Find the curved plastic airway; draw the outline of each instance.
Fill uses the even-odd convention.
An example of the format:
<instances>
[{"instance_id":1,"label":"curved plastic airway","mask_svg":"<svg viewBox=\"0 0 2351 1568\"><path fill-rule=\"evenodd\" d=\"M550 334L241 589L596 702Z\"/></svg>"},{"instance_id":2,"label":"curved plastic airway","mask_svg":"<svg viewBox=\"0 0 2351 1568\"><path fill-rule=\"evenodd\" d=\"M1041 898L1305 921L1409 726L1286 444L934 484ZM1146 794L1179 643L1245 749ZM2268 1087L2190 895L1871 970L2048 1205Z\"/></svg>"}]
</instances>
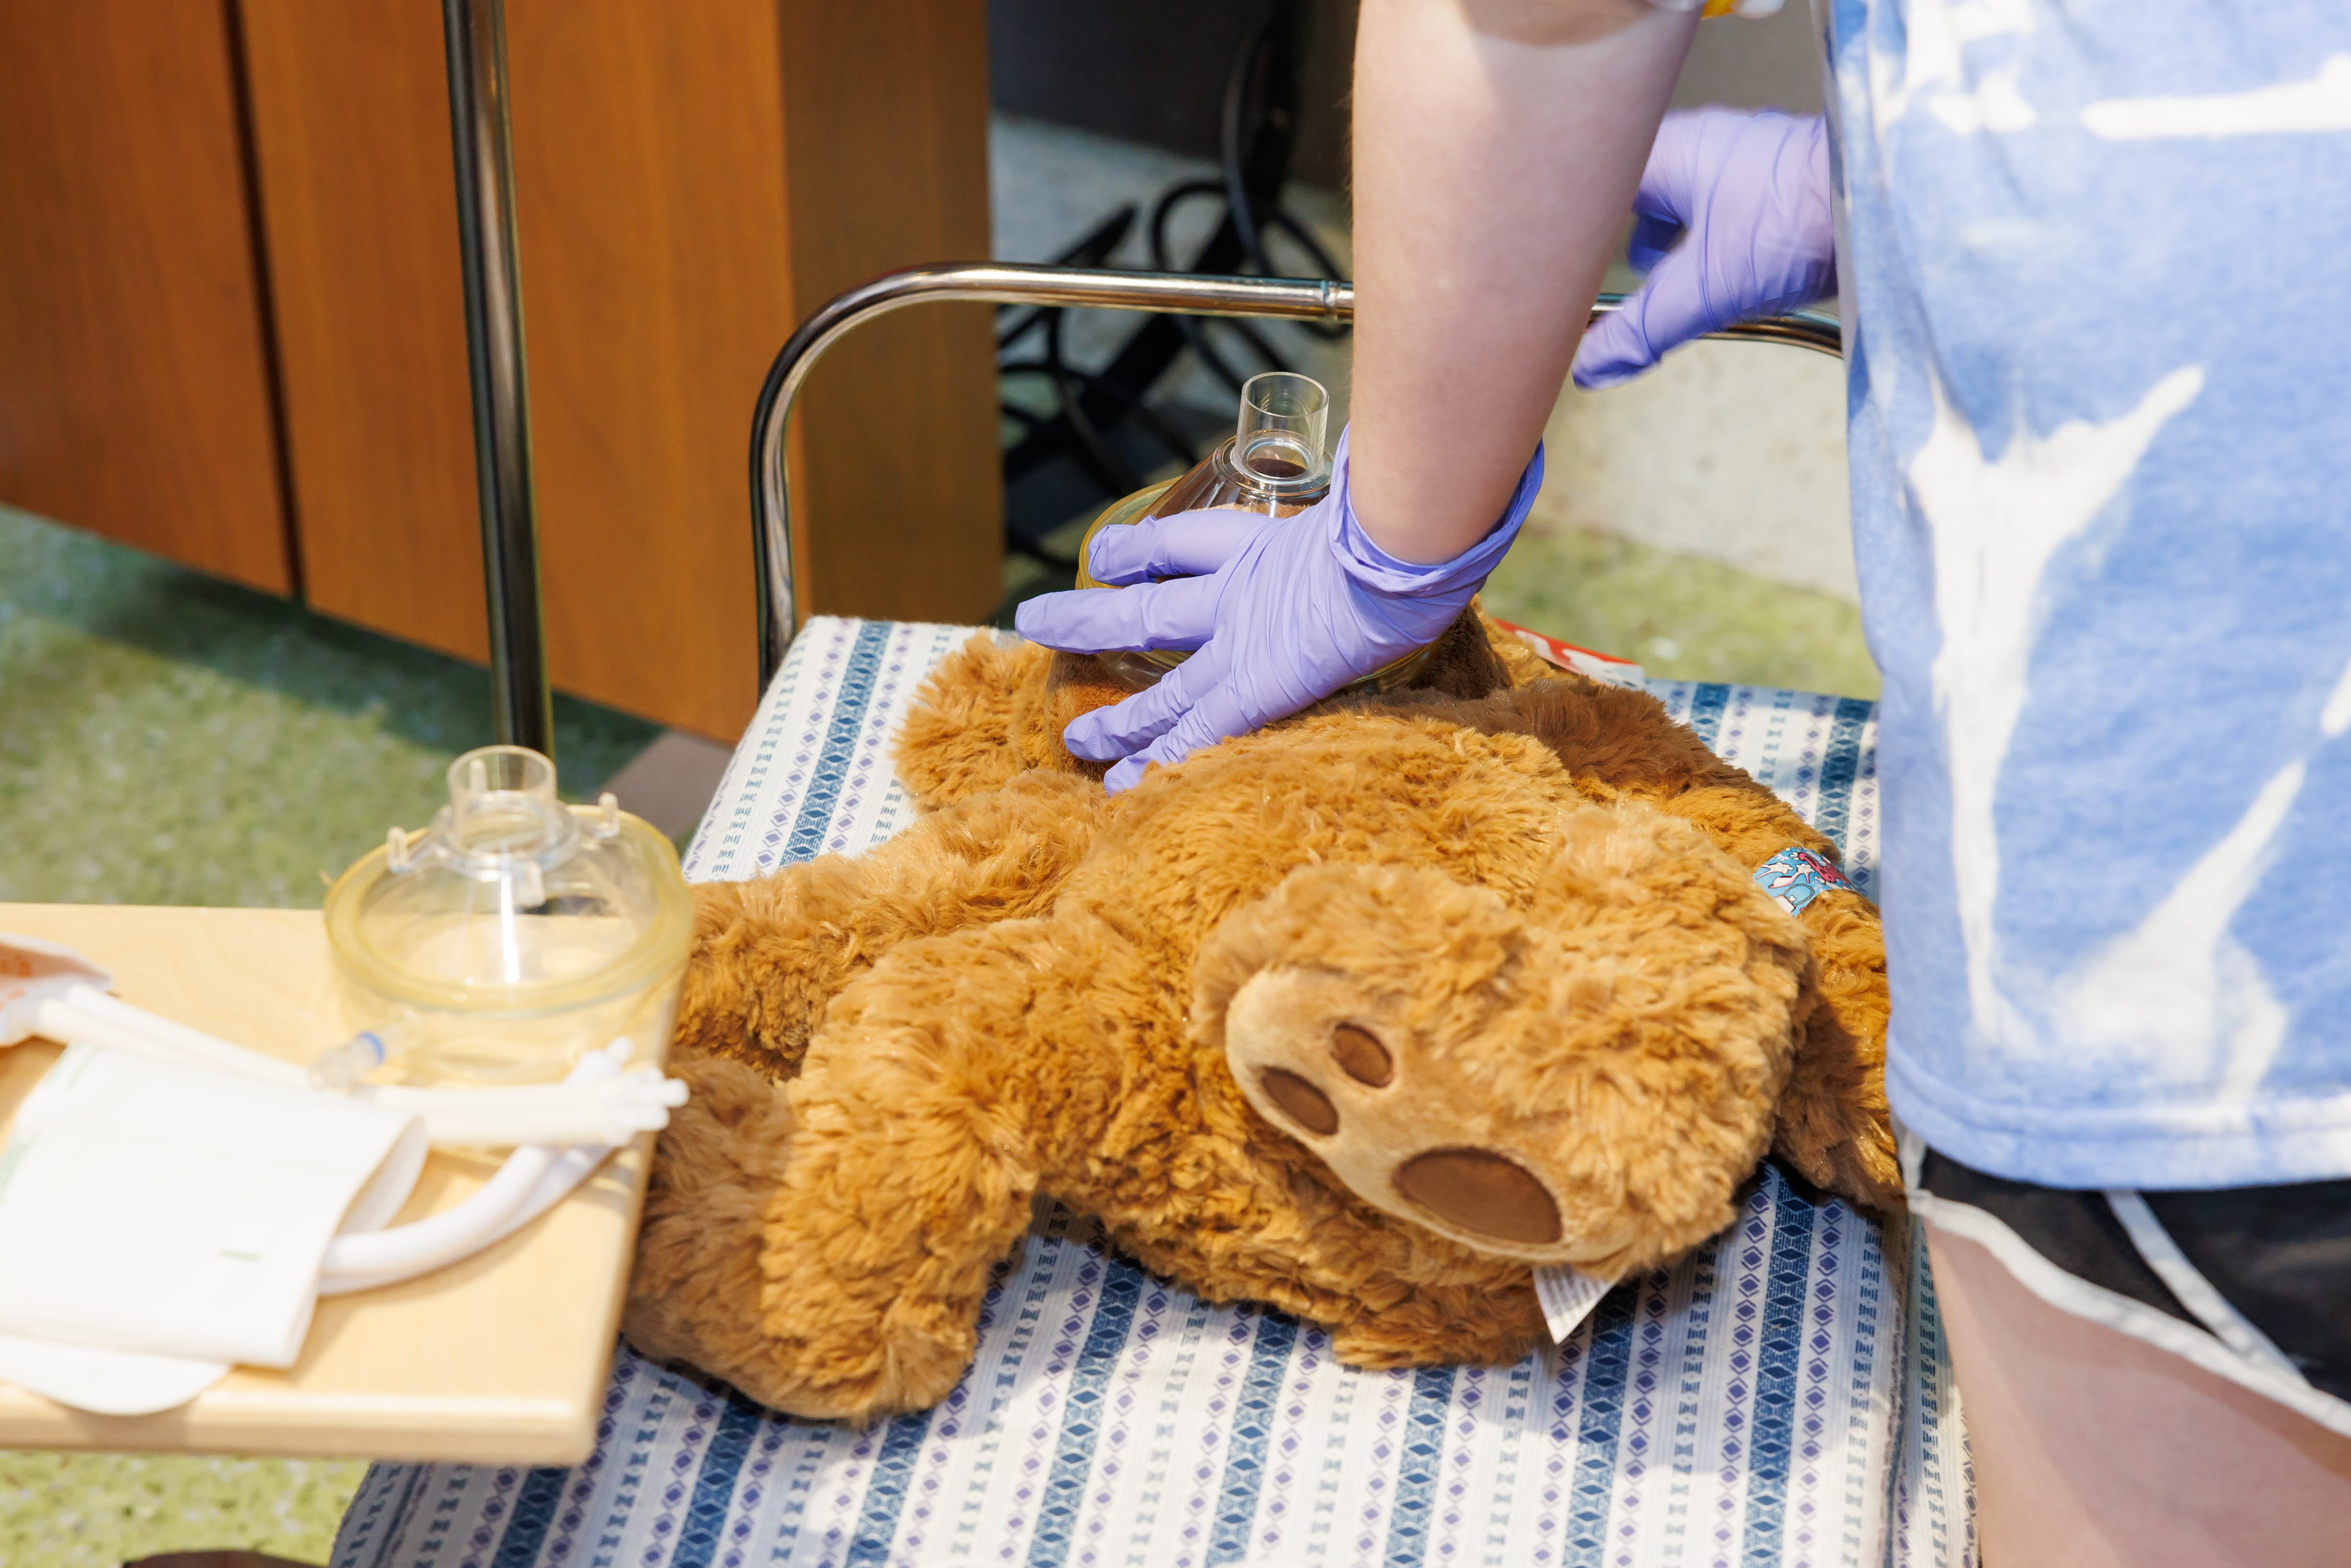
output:
<instances>
[{"instance_id":1,"label":"curved plastic airway","mask_svg":"<svg viewBox=\"0 0 2351 1568\"><path fill-rule=\"evenodd\" d=\"M567 1195L611 1153L611 1145L530 1145L516 1149L485 1186L453 1208L402 1227L335 1237L327 1250L319 1281L321 1296L378 1287L434 1270L478 1251L519 1228ZM611 1051L590 1055L574 1069L566 1082L579 1083L610 1078L621 1071L622 1051Z\"/></svg>"},{"instance_id":2,"label":"curved plastic airway","mask_svg":"<svg viewBox=\"0 0 2351 1568\"><path fill-rule=\"evenodd\" d=\"M381 1231L336 1237L328 1248L319 1280L320 1296L375 1288L432 1271L478 1251L520 1228L569 1193L612 1152L610 1146L577 1145L563 1149L537 1145L516 1150L486 1185L455 1207L412 1224Z\"/></svg>"}]
</instances>

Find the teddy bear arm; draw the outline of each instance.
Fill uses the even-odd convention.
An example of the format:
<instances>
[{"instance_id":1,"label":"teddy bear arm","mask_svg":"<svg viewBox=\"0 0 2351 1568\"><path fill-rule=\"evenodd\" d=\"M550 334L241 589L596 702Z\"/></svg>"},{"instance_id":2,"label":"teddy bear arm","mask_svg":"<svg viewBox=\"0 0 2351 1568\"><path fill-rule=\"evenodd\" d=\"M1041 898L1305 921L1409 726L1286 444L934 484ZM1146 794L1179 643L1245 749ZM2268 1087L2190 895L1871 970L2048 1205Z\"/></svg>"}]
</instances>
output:
<instances>
[{"instance_id":1,"label":"teddy bear arm","mask_svg":"<svg viewBox=\"0 0 2351 1568\"><path fill-rule=\"evenodd\" d=\"M932 1102L890 1112L891 1135L845 1123L806 1133L768 1210L759 1251L761 1283L756 1296L737 1302L730 1362L710 1366L763 1402L795 1416L862 1421L932 1405L954 1390L977 1348L979 1312L993 1267L1011 1248L1029 1222L1034 1180L1024 1161L1005 1159L967 1106L949 1109Z\"/></svg>"},{"instance_id":2,"label":"teddy bear arm","mask_svg":"<svg viewBox=\"0 0 2351 1568\"><path fill-rule=\"evenodd\" d=\"M758 1295L766 1208L783 1168L793 1124L780 1086L747 1063L718 1057L693 1057L673 1061L671 1071L689 1085L689 1100L674 1111L658 1144L650 1171L622 1331L640 1351L659 1361L676 1361L713 1370L750 1364L760 1347L755 1317L743 1309Z\"/></svg>"},{"instance_id":3,"label":"teddy bear arm","mask_svg":"<svg viewBox=\"0 0 2351 1568\"><path fill-rule=\"evenodd\" d=\"M876 851L862 857L827 856L759 879L696 888L697 925L674 1035L678 1053L728 1056L749 1062L777 1078L792 1075L832 998L902 942L977 925L1031 915L1050 907L1062 883L1093 841L1106 809L1099 786L1065 775L1028 774L1008 785L925 816Z\"/></svg>"},{"instance_id":4,"label":"teddy bear arm","mask_svg":"<svg viewBox=\"0 0 2351 1568\"><path fill-rule=\"evenodd\" d=\"M1814 963L1813 1006L1802 1022L1791 1077L1779 1106L1774 1149L1816 1185L1872 1207L1889 1211L1901 1207L1902 1188L1883 1079L1886 1028L1889 1012L1882 936L1875 908L1858 894L1835 890L1814 900L1802 917Z\"/></svg>"}]
</instances>

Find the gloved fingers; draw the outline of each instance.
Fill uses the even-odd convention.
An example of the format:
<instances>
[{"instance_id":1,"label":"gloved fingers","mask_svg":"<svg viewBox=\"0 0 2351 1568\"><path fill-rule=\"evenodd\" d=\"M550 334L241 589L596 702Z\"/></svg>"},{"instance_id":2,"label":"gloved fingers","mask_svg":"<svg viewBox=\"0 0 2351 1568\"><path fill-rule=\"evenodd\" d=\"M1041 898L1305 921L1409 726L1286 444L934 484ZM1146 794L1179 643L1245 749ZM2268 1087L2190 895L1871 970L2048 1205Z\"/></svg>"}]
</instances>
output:
<instances>
[{"instance_id":1,"label":"gloved fingers","mask_svg":"<svg viewBox=\"0 0 2351 1568\"><path fill-rule=\"evenodd\" d=\"M1825 120L1802 120L1781 151L1774 171L1773 198L1786 224L1772 272L1790 286L1774 308L1794 308L1831 297L1837 291L1832 174Z\"/></svg>"},{"instance_id":2,"label":"gloved fingers","mask_svg":"<svg viewBox=\"0 0 2351 1568\"><path fill-rule=\"evenodd\" d=\"M1584 388L1612 385L1645 370L1671 349L1729 324L1819 298L1834 284L1834 237L1824 122L1779 113L1710 108L1666 115L1648 155L1634 204L1638 218L1627 255L1656 258L1646 281L1621 310L1589 330L1575 359L1574 381ZM1668 249L1667 234L1677 226L1686 233Z\"/></svg>"},{"instance_id":3,"label":"gloved fingers","mask_svg":"<svg viewBox=\"0 0 2351 1568\"><path fill-rule=\"evenodd\" d=\"M1663 256L1638 289L1626 298L1620 308L1591 327L1582 340L1573 365L1574 384L1589 390L1618 384L1652 367L1664 353L1721 325L1714 319L1704 286L1704 264L1692 245L1686 244Z\"/></svg>"},{"instance_id":4,"label":"gloved fingers","mask_svg":"<svg viewBox=\"0 0 2351 1568\"><path fill-rule=\"evenodd\" d=\"M1043 595L1025 601L1016 609L1016 628L1025 639L1075 653L1135 649L1191 652L1212 635L1222 581L1215 577L1188 577L1119 589L1080 590Z\"/></svg>"},{"instance_id":5,"label":"gloved fingers","mask_svg":"<svg viewBox=\"0 0 2351 1568\"><path fill-rule=\"evenodd\" d=\"M1198 691L1212 684L1209 668L1214 661L1204 652L1178 665L1149 688L1113 706L1081 715L1064 728L1064 742L1073 755L1098 761L1121 759L1142 748L1174 727Z\"/></svg>"},{"instance_id":6,"label":"gloved fingers","mask_svg":"<svg viewBox=\"0 0 2351 1568\"><path fill-rule=\"evenodd\" d=\"M1709 134L1720 134L1734 120L1743 118L1746 111L1712 108L1670 111L1663 117L1635 193L1634 209L1638 215L1684 228L1694 222L1703 203L1701 144Z\"/></svg>"},{"instance_id":7,"label":"gloved fingers","mask_svg":"<svg viewBox=\"0 0 2351 1568\"><path fill-rule=\"evenodd\" d=\"M1088 546L1088 567L1100 582L1122 585L1159 578L1207 576L1219 570L1249 539L1276 520L1267 515L1221 507L1146 517L1134 525L1102 528Z\"/></svg>"},{"instance_id":8,"label":"gloved fingers","mask_svg":"<svg viewBox=\"0 0 2351 1568\"><path fill-rule=\"evenodd\" d=\"M1114 766L1103 779L1106 790L1113 795L1134 786L1150 765L1174 766L1192 755L1231 737L1255 728L1232 683L1219 679L1207 688L1162 737Z\"/></svg>"},{"instance_id":9,"label":"gloved fingers","mask_svg":"<svg viewBox=\"0 0 2351 1568\"><path fill-rule=\"evenodd\" d=\"M1200 694L1218 683L1223 665L1211 648L1184 662L1149 688L1113 706L1083 714L1065 727L1063 742L1072 755L1099 762L1127 758L1174 728Z\"/></svg>"},{"instance_id":10,"label":"gloved fingers","mask_svg":"<svg viewBox=\"0 0 2351 1568\"><path fill-rule=\"evenodd\" d=\"M1670 220L1637 214L1626 246L1626 263L1636 271L1646 274L1654 270L1687 232L1682 225Z\"/></svg>"}]
</instances>

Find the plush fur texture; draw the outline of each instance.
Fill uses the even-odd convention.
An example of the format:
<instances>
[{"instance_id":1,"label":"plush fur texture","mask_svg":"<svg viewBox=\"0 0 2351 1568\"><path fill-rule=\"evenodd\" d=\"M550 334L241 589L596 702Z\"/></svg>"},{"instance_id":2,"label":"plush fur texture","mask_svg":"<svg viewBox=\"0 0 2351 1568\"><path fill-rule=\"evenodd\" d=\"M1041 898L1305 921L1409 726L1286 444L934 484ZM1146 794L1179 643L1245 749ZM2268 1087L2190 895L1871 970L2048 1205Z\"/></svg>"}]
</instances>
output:
<instances>
[{"instance_id":1,"label":"plush fur texture","mask_svg":"<svg viewBox=\"0 0 2351 1568\"><path fill-rule=\"evenodd\" d=\"M1878 1206L1899 1193L1879 1077L1886 1000L1876 912L1855 894L1830 893L1794 920L1753 886L1751 868L1790 843L1834 853L1779 800L1712 755L1646 695L1539 674L1531 655L1465 614L1407 691L1347 697L1200 755L1112 800L1058 742L1069 717L1126 694L1089 662L978 636L935 672L901 741L900 770L928 814L880 850L697 890L699 923L671 1065L695 1091L661 1141L625 1323L641 1349L695 1364L790 1413L864 1419L942 1398L969 1364L985 1283L1044 1195L1101 1218L1115 1246L1208 1298L1262 1300L1330 1329L1341 1358L1368 1367L1515 1359L1543 1333L1529 1266L1561 1261L1612 1277L1662 1264L1730 1222L1735 1192L1769 1148L1819 1185Z\"/></svg>"}]
</instances>

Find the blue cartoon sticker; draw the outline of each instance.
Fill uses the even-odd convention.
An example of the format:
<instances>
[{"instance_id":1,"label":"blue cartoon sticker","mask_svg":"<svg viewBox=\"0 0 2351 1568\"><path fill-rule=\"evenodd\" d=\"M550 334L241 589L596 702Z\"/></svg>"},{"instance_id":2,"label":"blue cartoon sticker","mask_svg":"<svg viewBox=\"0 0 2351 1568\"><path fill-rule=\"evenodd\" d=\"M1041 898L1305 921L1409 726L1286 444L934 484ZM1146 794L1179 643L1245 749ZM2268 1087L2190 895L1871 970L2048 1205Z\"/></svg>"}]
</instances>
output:
<instances>
[{"instance_id":1,"label":"blue cartoon sticker","mask_svg":"<svg viewBox=\"0 0 2351 1568\"><path fill-rule=\"evenodd\" d=\"M1752 873L1754 882L1792 915L1798 915L1816 898L1832 888L1851 888L1851 883L1834 863L1814 852L1793 845L1774 854Z\"/></svg>"}]
</instances>

